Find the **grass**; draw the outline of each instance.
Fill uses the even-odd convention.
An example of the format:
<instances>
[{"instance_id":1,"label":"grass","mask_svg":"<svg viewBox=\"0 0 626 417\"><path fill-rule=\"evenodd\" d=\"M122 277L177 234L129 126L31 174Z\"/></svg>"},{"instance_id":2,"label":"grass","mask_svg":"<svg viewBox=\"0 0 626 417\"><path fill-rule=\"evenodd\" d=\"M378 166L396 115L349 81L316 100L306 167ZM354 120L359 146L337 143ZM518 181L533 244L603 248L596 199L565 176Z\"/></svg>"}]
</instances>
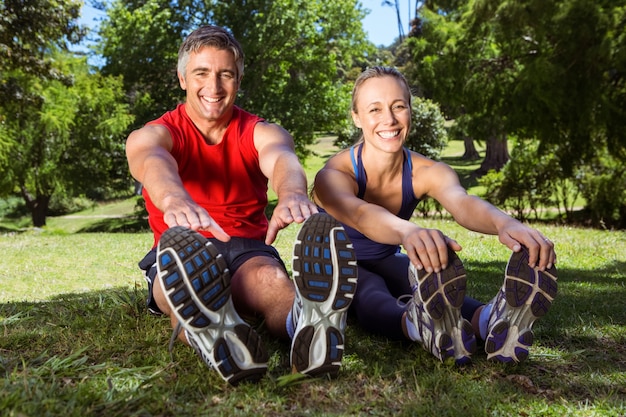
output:
<instances>
[{"instance_id":1,"label":"grass","mask_svg":"<svg viewBox=\"0 0 626 417\"><path fill-rule=\"evenodd\" d=\"M295 378L290 375L288 343L271 338L261 323L258 329L271 356L268 374L260 383L231 388L201 363L192 350L177 342L170 354L167 348L171 332L168 319L149 316L144 304L146 287L136 265L153 240L147 231L112 233L97 230L125 230L123 214L134 204L128 202L90 210L92 217L50 219L48 230L0 235L0 372L3 377L0 393L1 416L269 416L386 415L413 416L626 416L626 289L626 232L538 225L556 243L559 260L559 294L548 315L535 325L536 342L527 361L514 367L486 362L484 354L476 353L473 365L459 369L439 362L416 344L394 342L363 332L350 317L343 367L337 380ZM464 245L461 255L469 275L468 295L486 302L496 294L508 254L496 237L479 235L462 229L447 219L414 219L422 225L441 229ZM291 245L298 229L295 224L282 231L275 245L291 269ZM322 162L327 152L322 150L306 168L310 171Z\"/></svg>"}]
</instances>

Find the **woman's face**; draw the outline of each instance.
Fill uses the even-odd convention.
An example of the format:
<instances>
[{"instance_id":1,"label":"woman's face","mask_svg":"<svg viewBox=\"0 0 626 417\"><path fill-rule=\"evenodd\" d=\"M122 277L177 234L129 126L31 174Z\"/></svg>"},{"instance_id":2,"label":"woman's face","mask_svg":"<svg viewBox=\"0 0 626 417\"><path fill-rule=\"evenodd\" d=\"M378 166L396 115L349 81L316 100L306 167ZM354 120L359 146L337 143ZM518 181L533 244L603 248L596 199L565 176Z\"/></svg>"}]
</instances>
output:
<instances>
[{"instance_id":1,"label":"woman's face","mask_svg":"<svg viewBox=\"0 0 626 417\"><path fill-rule=\"evenodd\" d=\"M409 133L411 120L410 96L403 82L392 76L385 76L371 78L363 82L357 91L356 104L357 111L352 113L352 117L356 126L362 129L365 141L388 151L394 151L402 147Z\"/></svg>"}]
</instances>

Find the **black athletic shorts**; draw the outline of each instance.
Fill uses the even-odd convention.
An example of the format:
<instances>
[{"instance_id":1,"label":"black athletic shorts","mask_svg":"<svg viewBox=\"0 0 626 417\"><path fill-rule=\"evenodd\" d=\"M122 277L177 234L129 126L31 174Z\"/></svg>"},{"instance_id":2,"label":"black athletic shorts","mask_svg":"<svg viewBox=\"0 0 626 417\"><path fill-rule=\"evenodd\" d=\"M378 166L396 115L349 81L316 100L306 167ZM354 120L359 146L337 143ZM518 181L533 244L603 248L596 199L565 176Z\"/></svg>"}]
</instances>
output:
<instances>
[{"instance_id":1,"label":"black athletic shorts","mask_svg":"<svg viewBox=\"0 0 626 417\"><path fill-rule=\"evenodd\" d=\"M278 261L286 271L286 267L277 250L272 246L267 245L262 241L252 239L232 237L229 242L223 242L213 238L208 239L217 249L223 255L232 276L242 264L253 257L262 256L266 256L274 259ZM143 272L148 285L148 290L147 305L150 312L158 315L163 314L158 307L152 295L152 284L157 273L156 256L156 248L152 248L139 263L139 267Z\"/></svg>"}]
</instances>

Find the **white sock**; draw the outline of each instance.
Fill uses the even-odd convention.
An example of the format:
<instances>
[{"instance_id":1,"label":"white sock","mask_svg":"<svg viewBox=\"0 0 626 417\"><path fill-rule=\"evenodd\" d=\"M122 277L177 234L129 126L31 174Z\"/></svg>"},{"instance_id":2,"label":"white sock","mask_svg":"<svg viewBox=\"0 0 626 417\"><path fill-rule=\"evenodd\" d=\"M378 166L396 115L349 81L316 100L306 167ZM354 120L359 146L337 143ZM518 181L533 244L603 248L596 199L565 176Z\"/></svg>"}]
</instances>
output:
<instances>
[{"instance_id":1,"label":"white sock","mask_svg":"<svg viewBox=\"0 0 626 417\"><path fill-rule=\"evenodd\" d=\"M293 310L290 310L287 317L286 322L286 329L288 334L291 339L293 339L295 333L295 329L293 323Z\"/></svg>"},{"instance_id":2,"label":"white sock","mask_svg":"<svg viewBox=\"0 0 626 417\"><path fill-rule=\"evenodd\" d=\"M405 322L408 335L409 339L413 340L411 341L421 342L421 338L418 330L411 319L410 320L407 314L405 317Z\"/></svg>"},{"instance_id":3,"label":"white sock","mask_svg":"<svg viewBox=\"0 0 626 417\"><path fill-rule=\"evenodd\" d=\"M481 312L479 316L479 329L481 338L484 340L486 339L488 328L488 324L489 318L492 308L492 304L488 304L486 305L485 305Z\"/></svg>"}]
</instances>

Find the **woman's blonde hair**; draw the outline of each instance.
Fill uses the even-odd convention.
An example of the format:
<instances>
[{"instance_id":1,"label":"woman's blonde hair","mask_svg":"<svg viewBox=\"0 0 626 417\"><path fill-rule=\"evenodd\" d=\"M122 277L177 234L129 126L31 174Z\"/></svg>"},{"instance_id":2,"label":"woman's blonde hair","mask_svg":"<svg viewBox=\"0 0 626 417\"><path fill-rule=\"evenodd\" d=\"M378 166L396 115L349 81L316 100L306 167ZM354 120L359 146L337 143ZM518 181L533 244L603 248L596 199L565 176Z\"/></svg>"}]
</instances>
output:
<instances>
[{"instance_id":1,"label":"woman's blonde hair","mask_svg":"<svg viewBox=\"0 0 626 417\"><path fill-rule=\"evenodd\" d=\"M390 76L400 81L404 86L409 99L409 104L411 104L411 90L405 77L396 68L380 66L376 66L368 68L362 72L356 80L353 87L351 109L354 113L358 113L356 105L360 88L364 82L372 78L379 78L387 76Z\"/></svg>"}]
</instances>

